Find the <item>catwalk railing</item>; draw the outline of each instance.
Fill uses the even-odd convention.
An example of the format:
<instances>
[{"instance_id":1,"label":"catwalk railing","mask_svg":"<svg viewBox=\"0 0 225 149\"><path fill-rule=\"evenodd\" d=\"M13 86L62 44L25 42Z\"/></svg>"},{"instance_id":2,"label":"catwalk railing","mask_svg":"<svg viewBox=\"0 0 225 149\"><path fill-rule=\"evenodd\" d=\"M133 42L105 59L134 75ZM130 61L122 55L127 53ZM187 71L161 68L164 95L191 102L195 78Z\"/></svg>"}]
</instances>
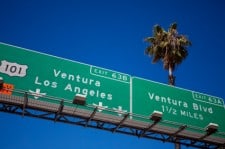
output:
<instances>
[{"instance_id":1,"label":"catwalk railing","mask_svg":"<svg viewBox=\"0 0 225 149\"><path fill-rule=\"evenodd\" d=\"M225 134L219 133L217 134L224 137L218 137L212 136L206 133L193 133L196 132L205 132L205 130L200 128L192 127L177 123L173 123L166 121L162 120L159 122L153 121L148 117L127 112L123 112L119 113L119 116L115 116L119 112L112 109L105 108L105 109L98 106L88 105L84 105L84 106L73 104L72 100L60 99L56 97L46 96L39 98L42 100L39 100L32 98L35 95L22 90L13 90L14 95L10 95L0 94L0 111L9 113L38 118L71 124L105 130L115 133L116 132L136 136L140 138L145 138L159 140L163 142L180 143L181 145L190 146L198 148L206 148L210 149L219 148L225 148ZM165 127L165 125L174 126L172 127Z\"/></svg>"}]
</instances>

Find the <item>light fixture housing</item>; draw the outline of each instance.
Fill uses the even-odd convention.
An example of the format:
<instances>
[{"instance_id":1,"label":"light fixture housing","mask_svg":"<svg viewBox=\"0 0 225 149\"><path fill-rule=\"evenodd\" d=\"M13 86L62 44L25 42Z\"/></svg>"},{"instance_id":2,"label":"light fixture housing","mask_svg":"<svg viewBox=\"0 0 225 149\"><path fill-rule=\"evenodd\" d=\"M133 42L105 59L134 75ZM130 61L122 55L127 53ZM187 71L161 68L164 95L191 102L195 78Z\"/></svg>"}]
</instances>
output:
<instances>
[{"instance_id":1,"label":"light fixture housing","mask_svg":"<svg viewBox=\"0 0 225 149\"><path fill-rule=\"evenodd\" d=\"M157 122L159 122L162 118L162 114L163 116L162 112L158 111L153 111L153 112L150 117L151 120Z\"/></svg>"},{"instance_id":2,"label":"light fixture housing","mask_svg":"<svg viewBox=\"0 0 225 149\"><path fill-rule=\"evenodd\" d=\"M2 77L0 77L0 89L2 89L4 84L4 81Z\"/></svg>"},{"instance_id":3,"label":"light fixture housing","mask_svg":"<svg viewBox=\"0 0 225 149\"><path fill-rule=\"evenodd\" d=\"M210 134L217 132L219 125L215 123L209 123L206 128L206 132Z\"/></svg>"},{"instance_id":4,"label":"light fixture housing","mask_svg":"<svg viewBox=\"0 0 225 149\"><path fill-rule=\"evenodd\" d=\"M80 94L76 94L75 98L74 96L73 104L81 105L85 105L86 103L86 95Z\"/></svg>"}]
</instances>

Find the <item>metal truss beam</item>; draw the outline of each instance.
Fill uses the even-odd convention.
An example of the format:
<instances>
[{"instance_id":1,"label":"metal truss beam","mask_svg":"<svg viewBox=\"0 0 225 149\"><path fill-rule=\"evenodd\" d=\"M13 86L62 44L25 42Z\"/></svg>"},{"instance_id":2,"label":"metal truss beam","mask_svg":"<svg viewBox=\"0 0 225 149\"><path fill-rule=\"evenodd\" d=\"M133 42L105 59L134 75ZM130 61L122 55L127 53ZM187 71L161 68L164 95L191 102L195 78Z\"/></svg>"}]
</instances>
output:
<instances>
[{"instance_id":1,"label":"metal truss beam","mask_svg":"<svg viewBox=\"0 0 225 149\"><path fill-rule=\"evenodd\" d=\"M124 117L119 123L112 131L113 133L117 131L117 129L121 128L120 127L129 116L129 114L126 114Z\"/></svg>"},{"instance_id":2,"label":"metal truss beam","mask_svg":"<svg viewBox=\"0 0 225 149\"><path fill-rule=\"evenodd\" d=\"M129 121L129 114L125 114L124 116L119 118L116 122L112 121L105 120L99 119L99 113L97 112L98 108L94 108L92 112L81 114L71 114L76 113L77 109L73 108L69 108L64 105L64 100L60 101L60 104L50 105L53 108L47 108L40 106L36 107L28 103L31 102L26 93L25 93L22 101L15 100L15 102L8 102L8 100L3 100L3 97L0 97L0 112L4 112L9 113L25 116L44 119L49 120L56 122L60 122L70 124L98 129L125 134L145 138L158 140L164 142L179 143L182 145L194 147L198 148L215 149L221 147L225 147L224 143L218 144L220 143L215 143L200 139L195 139L182 136L178 135L188 126L181 126L175 133L171 134L158 131L152 128L158 123L149 124L149 126L144 128L132 126L127 124L126 122ZM74 112L69 113L68 110L72 110ZM179 137L179 142L175 139ZM83 111L78 111L81 112Z\"/></svg>"},{"instance_id":3,"label":"metal truss beam","mask_svg":"<svg viewBox=\"0 0 225 149\"><path fill-rule=\"evenodd\" d=\"M90 116L87 120L87 121L85 125L86 128L91 120L92 120L98 109L98 107L96 107Z\"/></svg>"}]
</instances>

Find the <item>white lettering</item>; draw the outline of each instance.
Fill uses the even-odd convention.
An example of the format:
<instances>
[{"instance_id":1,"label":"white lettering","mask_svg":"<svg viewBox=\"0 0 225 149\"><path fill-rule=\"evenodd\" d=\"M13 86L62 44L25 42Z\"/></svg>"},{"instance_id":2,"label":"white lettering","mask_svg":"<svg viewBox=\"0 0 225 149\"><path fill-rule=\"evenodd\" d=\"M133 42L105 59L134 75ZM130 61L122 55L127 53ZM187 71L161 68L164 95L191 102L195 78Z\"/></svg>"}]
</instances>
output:
<instances>
[{"instance_id":1,"label":"white lettering","mask_svg":"<svg viewBox=\"0 0 225 149\"><path fill-rule=\"evenodd\" d=\"M90 90L86 88L81 88L77 86L73 86L73 85L69 83L65 86L64 90L66 91L73 92L79 94L87 95L93 97L95 97L103 99L112 100L113 98L112 94L108 93L108 94L104 92L102 92L98 90L91 90L90 88Z\"/></svg>"},{"instance_id":2,"label":"white lettering","mask_svg":"<svg viewBox=\"0 0 225 149\"><path fill-rule=\"evenodd\" d=\"M16 63L12 63L5 60L1 61L1 63L2 63L0 67L0 72L3 73L8 74L10 76L15 76L22 77L26 76L26 71L28 67L27 65L21 65Z\"/></svg>"},{"instance_id":3,"label":"white lettering","mask_svg":"<svg viewBox=\"0 0 225 149\"><path fill-rule=\"evenodd\" d=\"M67 76L67 74L66 73L62 73L61 76L61 78L65 79Z\"/></svg>"},{"instance_id":4,"label":"white lettering","mask_svg":"<svg viewBox=\"0 0 225 149\"><path fill-rule=\"evenodd\" d=\"M152 93L148 92L149 97L152 101L154 97L154 93L150 94Z\"/></svg>"},{"instance_id":5,"label":"white lettering","mask_svg":"<svg viewBox=\"0 0 225 149\"><path fill-rule=\"evenodd\" d=\"M66 73L61 71L62 70L58 70L54 69L53 71L54 77L58 78L58 77L62 79L66 79L70 81L74 81L78 83L86 84L92 86L100 87L101 85L100 81L85 77L81 77L78 73L77 75L69 74Z\"/></svg>"},{"instance_id":6,"label":"white lettering","mask_svg":"<svg viewBox=\"0 0 225 149\"><path fill-rule=\"evenodd\" d=\"M42 84L39 82L39 78L38 75L35 79L35 84L40 85Z\"/></svg>"},{"instance_id":7,"label":"white lettering","mask_svg":"<svg viewBox=\"0 0 225 149\"><path fill-rule=\"evenodd\" d=\"M61 72L62 71L58 71L54 69L54 76L57 77L58 77Z\"/></svg>"},{"instance_id":8,"label":"white lettering","mask_svg":"<svg viewBox=\"0 0 225 149\"><path fill-rule=\"evenodd\" d=\"M159 96L160 95L155 95L155 93L148 92L148 95L150 100L154 100L158 102L167 103L167 104L181 107L184 106L182 107L188 108L188 106L187 102L181 100L173 99L169 97Z\"/></svg>"},{"instance_id":9,"label":"white lettering","mask_svg":"<svg viewBox=\"0 0 225 149\"><path fill-rule=\"evenodd\" d=\"M72 92L72 88L71 84L67 84L64 90L67 91L68 90Z\"/></svg>"},{"instance_id":10,"label":"white lettering","mask_svg":"<svg viewBox=\"0 0 225 149\"><path fill-rule=\"evenodd\" d=\"M34 82L36 85L44 85L46 87L57 88L57 82L52 82L48 80L41 80L37 75Z\"/></svg>"},{"instance_id":11,"label":"white lettering","mask_svg":"<svg viewBox=\"0 0 225 149\"><path fill-rule=\"evenodd\" d=\"M180 115L183 116L193 119L200 120L204 120L203 115L202 114L194 113L189 112L191 111L180 110Z\"/></svg>"},{"instance_id":12,"label":"white lettering","mask_svg":"<svg viewBox=\"0 0 225 149\"><path fill-rule=\"evenodd\" d=\"M207 113L207 112L211 114L213 113L213 111L212 107L207 107L199 104L193 103L192 106L193 104L193 109L197 111L199 111Z\"/></svg>"}]
</instances>

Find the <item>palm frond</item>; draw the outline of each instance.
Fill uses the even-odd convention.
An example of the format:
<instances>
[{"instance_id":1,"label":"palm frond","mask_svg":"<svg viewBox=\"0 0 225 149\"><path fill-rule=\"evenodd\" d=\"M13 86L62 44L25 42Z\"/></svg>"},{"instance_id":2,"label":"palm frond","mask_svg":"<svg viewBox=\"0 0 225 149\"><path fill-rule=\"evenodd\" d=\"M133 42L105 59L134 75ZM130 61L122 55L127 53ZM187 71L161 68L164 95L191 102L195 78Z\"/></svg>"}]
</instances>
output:
<instances>
[{"instance_id":1,"label":"palm frond","mask_svg":"<svg viewBox=\"0 0 225 149\"><path fill-rule=\"evenodd\" d=\"M169 30L173 30L171 29L177 30L177 23L175 22L171 24Z\"/></svg>"},{"instance_id":2,"label":"palm frond","mask_svg":"<svg viewBox=\"0 0 225 149\"><path fill-rule=\"evenodd\" d=\"M187 47L191 45L190 41L187 37L183 35L179 35L177 31L177 23L172 23L169 28L167 32L159 25L155 25L153 28L153 35L152 37L148 37L144 40L150 44L146 49L144 52L152 58L152 62L155 63L159 61L160 60L162 60L164 69L168 70L170 69L174 70L176 66L180 64L188 55Z\"/></svg>"},{"instance_id":3,"label":"palm frond","mask_svg":"<svg viewBox=\"0 0 225 149\"><path fill-rule=\"evenodd\" d=\"M154 36L156 36L158 34L162 34L164 30L161 26L157 25L156 24L153 28Z\"/></svg>"},{"instance_id":4,"label":"palm frond","mask_svg":"<svg viewBox=\"0 0 225 149\"><path fill-rule=\"evenodd\" d=\"M143 40L147 42L154 43L155 42L155 38L153 37L148 37Z\"/></svg>"}]
</instances>

